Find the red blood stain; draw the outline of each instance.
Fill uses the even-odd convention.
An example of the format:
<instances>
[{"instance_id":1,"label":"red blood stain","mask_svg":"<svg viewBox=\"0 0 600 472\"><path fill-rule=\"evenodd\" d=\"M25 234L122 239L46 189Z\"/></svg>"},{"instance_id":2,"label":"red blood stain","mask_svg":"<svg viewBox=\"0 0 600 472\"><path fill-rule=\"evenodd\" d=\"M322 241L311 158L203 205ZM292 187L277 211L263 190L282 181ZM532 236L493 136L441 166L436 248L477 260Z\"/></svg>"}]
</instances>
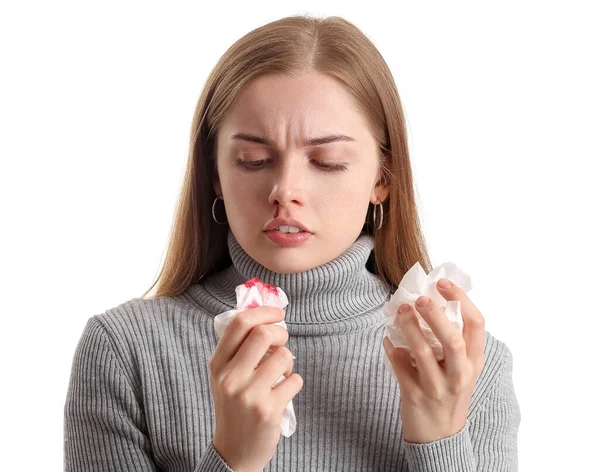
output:
<instances>
[{"instance_id":1,"label":"red blood stain","mask_svg":"<svg viewBox=\"0 0 600 472\"><path fill-rule=\"evenodd\" d=\"M246 281L244 285L248 288L255 287L255 285L260 292L264 290L273 294L278 295L277 287L263 282L258 278L256 277Z\"/></svg>"}]
</instances>

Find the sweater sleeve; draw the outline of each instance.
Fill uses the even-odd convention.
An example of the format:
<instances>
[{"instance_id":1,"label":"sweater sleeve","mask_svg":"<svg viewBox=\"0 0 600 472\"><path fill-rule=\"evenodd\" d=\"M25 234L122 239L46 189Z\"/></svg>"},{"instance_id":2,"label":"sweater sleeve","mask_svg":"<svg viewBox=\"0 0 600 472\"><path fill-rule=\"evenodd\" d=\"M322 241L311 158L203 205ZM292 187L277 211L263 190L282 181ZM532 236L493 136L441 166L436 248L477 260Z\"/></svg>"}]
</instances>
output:
<instances>
[{"instance_id":1,"label":"sweater sleeve","mask_svg":"<svg viewBox=\"0 0 600 472\"><path fill-rule=\"evenodd\" d=\"M96 317L91 317L85 328L75 351L64 411L64 470L68 472L85 471L130 471L145 472L162 470L154 460L152 446L148 433L142 404L125 372L123 364L112 344L110 337L103 325ZM194 472L232 472L213 446L212 441L201 456Z\"/></svg>"},{"instance_id":2,"label":"sweater sleeve","mask_svg":"<svg viewBox=\"0 0 600 472\"><path fill-rule=\"evenodd\" d=\"M513 359L510 349L505 344L498 377L490 389L489 397L485 399L480 407L468 418L465 426L453 436L429 443L423 444L410 443L403 440L410 472L469 472L473 471L490 472L516 472L518 468L517 439L521 416L520 409L514 389L512 378Z\"/></svg>"}]
</instances>

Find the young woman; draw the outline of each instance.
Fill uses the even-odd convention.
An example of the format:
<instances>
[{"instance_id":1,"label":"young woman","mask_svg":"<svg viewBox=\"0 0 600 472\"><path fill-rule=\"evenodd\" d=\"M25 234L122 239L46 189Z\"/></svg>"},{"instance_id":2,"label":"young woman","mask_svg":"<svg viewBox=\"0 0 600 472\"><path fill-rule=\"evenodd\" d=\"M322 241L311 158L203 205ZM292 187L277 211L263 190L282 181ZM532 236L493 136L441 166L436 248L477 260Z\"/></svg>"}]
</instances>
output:
<instances>
[{"instance_id":1,"label":"young woman","mask_svg":"<svg viewBox=\"0 0 600 472\"><path fill-rule=\"evenodd\" d=\"M384 337L384 305L410 267L417 262L429 273L431 266L418 221L403 110L392 75L377 49L354 25L338 17L321 19L299 16L277 20L248 33L226 52L210 75L198 103L191 132L189 160L168 251L154 297L135 298L89 319L75 353L65 408L65 469L71 471L258 471L262 470L309 471L482 471L517 470L517 434L521 416L512 383L512 356L508 347L485 331L483 315L458 286L437 287L446 300L460 300L465 325L462 336L444 316L440 306L424 297L397 318L408 338L415 361ZM258 307L242 311L218 340L214 328L214 316L236 307L235 287L255 277L282 289L290 301L286 308ZM415 309L426 320L444 347L445 361L439 364L418 324ZM280 428L285 406L292 400L298 425L291 437L282 436ZM393 363L394 376L385 369L384 355ZM270 347L274 353L261 363ZM275 322L286 321L287 331Z\"/></svg>"}]
</instances>

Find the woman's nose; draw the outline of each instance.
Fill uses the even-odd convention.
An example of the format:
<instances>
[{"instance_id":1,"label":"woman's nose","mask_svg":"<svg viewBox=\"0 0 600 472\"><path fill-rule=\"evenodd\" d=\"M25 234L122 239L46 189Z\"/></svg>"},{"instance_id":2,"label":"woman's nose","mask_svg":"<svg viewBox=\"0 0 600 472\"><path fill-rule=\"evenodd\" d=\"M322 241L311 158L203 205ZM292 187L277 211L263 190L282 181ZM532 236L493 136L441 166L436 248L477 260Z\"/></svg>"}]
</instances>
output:
<instances>
[{"instance_id":1,"label":"woman's nose","mask_svg":"<svg viewBox=\"0 0 600 472\"><path fill-rule=\"evenodd\" d=\"M274 204L278 203L284 205L292 201L303 202L304 182L304 178L302 174L302 170L292 164L283 164L275 175L273 185L270 196L271 203Z\"/></svg>"}]
</instances>

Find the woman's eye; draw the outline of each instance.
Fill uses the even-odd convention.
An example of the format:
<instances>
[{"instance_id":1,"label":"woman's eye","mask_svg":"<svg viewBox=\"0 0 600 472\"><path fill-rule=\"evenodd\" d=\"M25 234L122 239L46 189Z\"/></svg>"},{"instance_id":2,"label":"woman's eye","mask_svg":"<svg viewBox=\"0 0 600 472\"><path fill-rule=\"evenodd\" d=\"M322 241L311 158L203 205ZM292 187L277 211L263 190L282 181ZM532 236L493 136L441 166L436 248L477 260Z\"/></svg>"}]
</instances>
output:
<instances>
[{"instance_id":1,"label":"woman's eye","mask_svg":"<svg viewBox=\"0 0 600 472\"><path fill-rule=\"evenodd\" d=\"M253 161L240 161L241 165L248 167L258 167L265 161L263 160L255 160Z\"/></svg>"},{"instance_id":2,"label":"woman's eye","mask_svg":"<svg viewBox=\"0 0 600 472\"><path fill-rule=\"evenodd\" d=\"M342 171L347 170L346 166L339 164L328 164L318 161L313 161L315 165L323 170L328 172L337 171ZM238 160L238 165L245 168L250 169L260 169L265 161L265 159L260 160L249 160L251 161Z\"/></svg>"},{"instance_id":3,"label":"woman's eye","mask_svg":"<svg viewBox=\"0 0 600 472\"><path fill-rule=\"evenodd\" d=\"M317 161L315 161L315 165L318 167L322 168L323 170L331 172L332 171L342 171L347 170L346 166L345 166L341 164L327 164Z\"/></svg>"}]
</instances>

